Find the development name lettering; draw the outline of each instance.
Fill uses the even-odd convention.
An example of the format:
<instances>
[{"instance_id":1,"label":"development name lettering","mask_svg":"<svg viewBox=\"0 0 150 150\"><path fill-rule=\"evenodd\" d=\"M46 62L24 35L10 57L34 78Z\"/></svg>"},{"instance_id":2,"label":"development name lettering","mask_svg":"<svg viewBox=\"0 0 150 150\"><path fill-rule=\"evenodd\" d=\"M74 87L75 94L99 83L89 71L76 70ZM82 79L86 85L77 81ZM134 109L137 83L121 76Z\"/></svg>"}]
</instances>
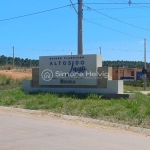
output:
<instances>
[{"instance_id":1,"label":"development name lettering","mask_svg":"<svg viewBox=\"0 0 150 150\"><path fill-rule=\"evenodd\" d=\"M50 64L51 66L56 65L54 66L61 65L67 65L71 66L70 70L69 72L68 70L69 74L73 72L82 73L83 73L87 70L85 66L84 65L84 61L83 60L81 61L59 61L55 62L57 61L53 62L51 60Z\"/></svg>"}]
</instances>

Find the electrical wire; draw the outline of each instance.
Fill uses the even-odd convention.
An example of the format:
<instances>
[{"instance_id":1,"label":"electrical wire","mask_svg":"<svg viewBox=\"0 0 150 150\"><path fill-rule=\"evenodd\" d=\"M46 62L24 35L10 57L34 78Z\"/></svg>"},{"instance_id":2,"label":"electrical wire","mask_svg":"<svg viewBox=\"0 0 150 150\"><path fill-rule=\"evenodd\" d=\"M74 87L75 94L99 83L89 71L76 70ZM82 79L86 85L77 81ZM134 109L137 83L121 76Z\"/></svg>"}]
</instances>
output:
<instances>
[{"instance_id":1,"label":"electrical wire","mask_svg":"<svg viewBox=\"0 0 150 150\"><path fill-rule=\"evenodd\" d=\"M150 7L146 6L141 6L141 4L144 5L142 4L146 5L150 5L150 3L145 3L139 2L141 3L135 3L131 2L131 3L128 1L124 1L124 3L122 2L123 3L119 2L116 2L108 0L112 3L82 3L85 4L92 4L96 5L105 4L113 4L111 5L115 4L113 5L120 4L124 4L122 5L127 4L130 6L133 5L140 5L137 7L143 9L147 10L150 9ZM148 9L146 9L146 8L147 8Z\"/></svg>"},{"instance_id":2,"label":"electrical wire","mask_svg":"<svg viewBox=\"0 0 150 150\"><path fill-rule=\"evenodd\" d=\"M126 50L120 49L115 49L117 48L113 49L115 48L109 48L103 47L103 50L106 51L117 51L132 52L143 52L143 50L132 50L124 49ZM46 51L48 52L51 51L49 52L54 51L56 50L47 50L49 49L45 50L41 50L32 48L31 49L27 48L29 49L25 48L15 48L15 51L23 51L21 50L26 51L31 51L29 52L36 51L43 51L47 52ZM83 49L87 51L99 50L101 48L96 47L98 48L94 47L96 48L89 48ZM70 51L68 52L77 51L75 49L73 50L74 49L67 50L65 49L61 50L63 49L57 51ZM7 51L9 51L9 53L11 48L6 48L10 50ZM146 52L150 52L150 51L148 51Z\"/></svg>"},{"instance_id":3,"label":"electrical wire","mask_svg":"<svg viewBox=\"0 0 150 150\"><path fill-rule=\"evenodd\" d=\"M72 6L77 14L78 16L78 13L73 3L72 4L72 0L70 0Z\"/></svg>"},{"instance_id":4,"label":"electrical wire","mask_svg":"<svg viewBox=\"0 0 150 150\"><path fill-rule=\"evenodd\" d=\"M94 9L92 9L92 8L85 5L84 6L88 8L89 8L89 9L94 11L100 14L109 18L117 21L130 26L140 29L145 30L150 32L150 30L145 28L140 27L126 22L120 20L113 17L109 16Z\"/></svg>"},{"instance_id":5,"label":"electrical wire","mask_svg":"<svg viewBox=\"0 0 150 150\"><path fill-rule=\"evenodd\" d=\"M93 3L87 2L89 3L82 3L85 4L90 4L94 5L107 4L116 4L114 5L119 4L128 4L129 6L129 2L128 2L124 3L126 2L122 3L124 2L120 3L122 2L109 3L97 3L99 2L95 3L97 2ZM141 3L131 3L130 5L132 4L136 4L140 5L141 4L150 5L150 3L145 3L139 2Z\"/></svg>"},{"instance_id":6,"label":"electrical wire","mask_svg":"<svg viewBox=\"0 0 150 150\"><path fill-rule=\"evenodd\" d=\"M116 29L111 28L100 24L98 23L96 23L92 21L86 19L82 19L93 24L106 28L114 31L117 32L130 36L136 38L140 39L144 39L145 38L134 35L121 31L120 31ZM146 40L150 41L149 39Z\"/></svg>"},{"instance_id":7,"label":"electrical wire","mask_svg":"<svg viewBox=\"0 0 150 150\"><path fill-rule=\"evenodd\" d=\"M133 18L131 19L142 18L149 18L150 16L134 16L130 17L114 17L117 18L121 18L128 19ZM109 18L87 18L90 19L94 20L101 19L111 19Z\"/></svg>"},{"instance_id":8,"label":"electrical wire","mask_svg":"<svg viewBox=\"0 0 150 150\"><path fill-rule=\"evenodd\" d=\"M105 8L101 9L101 8L98 9L98 8L94 10L113 10L124 9L125 9L138 8L136 7L124 7L120 8ZM85 9L83 10L87 10L89 9Z\"/></svg>"},{"instance_id":9,"label":"electrical wire","mask_svg":"<svg viewBox=\"0 0 150 150\"><path fill-rule=\"evenodd\" d=\"M147 7L147 6L141 6L141 5L139 5L138 3L134 3L135 5L138 5L136 7L140 8L140 9L144 9L147 10L150 9L150 7ZM128 2L126 0L121 0L121 1ZM146 7L147 9L145 9ZM119 0L120 1L120 0ZM143 3L144 4L144 3Z\"/></svg>"},{"instance_id":10,"label":"electrical wire","mask_svg":"<svg viewBox=\"0 0 150 150\"><path fill-rule=\"evenodd\" d=\"M146 10L150 10L150 7L137 4L135 4L137 8L143 9Z\"/></svg>"},{"instance_id":11,"label":"electrical wire","mask_svg":"<svg viewBox=\"0 0 150 150\"><path fill-rule=\"evenodd\" d=\"M33 13L19 16L9 18L3 19L0 20L0 22L12 20L21 18L26 17L27 17L39 14L48 12L60 9L72 6L72 4L68 4L70 5L67 5L55 8L46 10Z\"/></svg>"}]
</instances>

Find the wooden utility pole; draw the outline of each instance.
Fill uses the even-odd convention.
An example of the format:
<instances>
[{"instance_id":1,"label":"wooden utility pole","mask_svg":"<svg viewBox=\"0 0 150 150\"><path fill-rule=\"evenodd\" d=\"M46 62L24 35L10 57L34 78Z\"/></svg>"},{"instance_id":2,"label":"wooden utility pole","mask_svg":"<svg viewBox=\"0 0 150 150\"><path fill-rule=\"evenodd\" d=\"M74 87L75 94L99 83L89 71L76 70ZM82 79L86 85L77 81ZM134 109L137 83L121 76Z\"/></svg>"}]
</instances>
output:
<instances>
[{"instance_id":1,"label":"wooden utility pole","mask_svg":"<svg viewBox=\"0 0 150 150\"><path fill-rule=\"evenodd\" d=\"M82 4L82 0L78 0L78 55L82 55L83 53L83 47L82 34L82 25L83 13Z\"/></svg>"},{"instance_id":2,"label":"wooden utility pole","mask_svg":"<svg viewBox=\"0 0 150 150\"><path fill-rule=\"evenodd\" d=\"M146 39L144 39L144 69L146 69ZM147 74L145 72L144 77L144 90L146 90L147 84Z\"/></svg>"},{"instance_id":3,"label":"wooden utility pole","mask_svg":"<svg viewBox=\"0 0 150 150\"><path fill-rule=\"evenodd\" d=\"M13 47L13 69L14 67L14 45Z\"/></svg>"}]
</instances>

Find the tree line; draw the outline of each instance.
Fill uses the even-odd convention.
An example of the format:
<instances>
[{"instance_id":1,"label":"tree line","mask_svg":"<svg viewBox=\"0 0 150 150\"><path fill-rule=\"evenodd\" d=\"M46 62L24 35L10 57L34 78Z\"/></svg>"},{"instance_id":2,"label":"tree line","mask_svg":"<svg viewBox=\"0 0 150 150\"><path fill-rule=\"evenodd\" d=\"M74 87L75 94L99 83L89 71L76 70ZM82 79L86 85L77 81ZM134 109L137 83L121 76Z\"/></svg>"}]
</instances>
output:
<instances>
[{"instance_id":1,"label":"tree line","mask_svg":"<svg viewBox=\"0 0 150 150\"><path fill-rule=\"evenodd\" d=\"M115 61L103 61L103 66L116 67L120 67L123 68L121 67L128 68L137 68L142 69L144 65L144 62L140 61L128 61L119 60ZM150 63L146 63L147 68L150 68Z\"/></svg>"},{"instance_id":2,"label":"tree line","mask_svg":"<svg viewBox=\"0 0 150 150\"><path fill-rule=\"evenodd\" d=\"M122 60L112 61L106 60L108 61L103 61L103 66L114 67L121 67L136 68L143 68L144 64L142 61L124 61ZM39 65L39 60L30 59L26 58L25 59L17 57L15 57L14 60L14 66L19 67L38 67ZM12 66L13 62L13 57L7 57L3 55L1 55L0 58L0 66L3 66L8 65ZM150 63L147 63L147 68L150 68Z\"/></svg>"},{"instance_id":3,"label":"tree line","mask_svg":"<svg viewBox=\"0 0 150 150\"><path fill-rule=\"evenodd\" d=\"M14 66L19 67L35 67L39 66L39 60L34 60L26 58L25 59L17 57L15 57L14 60ZM12 66L13 64L13 57L7 57L3 55L1 55L0 58L0 66L6 66L4 65Z\"/></svg>"}]
</instances>

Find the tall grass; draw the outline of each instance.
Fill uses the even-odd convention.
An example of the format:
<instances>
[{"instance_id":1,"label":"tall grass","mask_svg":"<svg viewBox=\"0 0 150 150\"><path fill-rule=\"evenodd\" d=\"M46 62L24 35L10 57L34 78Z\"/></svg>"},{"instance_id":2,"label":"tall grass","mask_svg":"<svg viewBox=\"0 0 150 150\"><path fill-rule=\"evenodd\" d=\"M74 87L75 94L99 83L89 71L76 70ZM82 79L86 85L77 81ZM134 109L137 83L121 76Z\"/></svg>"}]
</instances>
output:
<instances>
[{"instance_id":1,"label":"tall grass","mask_svg":"<svg viewBox=\"0 0 150 150\"><path fill-rule=\"evenodd\" d=\"M6 90L18 87L21 87L22 81L21 79L13 79L9 77L4 76L6 75L1 75L0 73L0 90Z\"/></svg>"}]
</instances>

